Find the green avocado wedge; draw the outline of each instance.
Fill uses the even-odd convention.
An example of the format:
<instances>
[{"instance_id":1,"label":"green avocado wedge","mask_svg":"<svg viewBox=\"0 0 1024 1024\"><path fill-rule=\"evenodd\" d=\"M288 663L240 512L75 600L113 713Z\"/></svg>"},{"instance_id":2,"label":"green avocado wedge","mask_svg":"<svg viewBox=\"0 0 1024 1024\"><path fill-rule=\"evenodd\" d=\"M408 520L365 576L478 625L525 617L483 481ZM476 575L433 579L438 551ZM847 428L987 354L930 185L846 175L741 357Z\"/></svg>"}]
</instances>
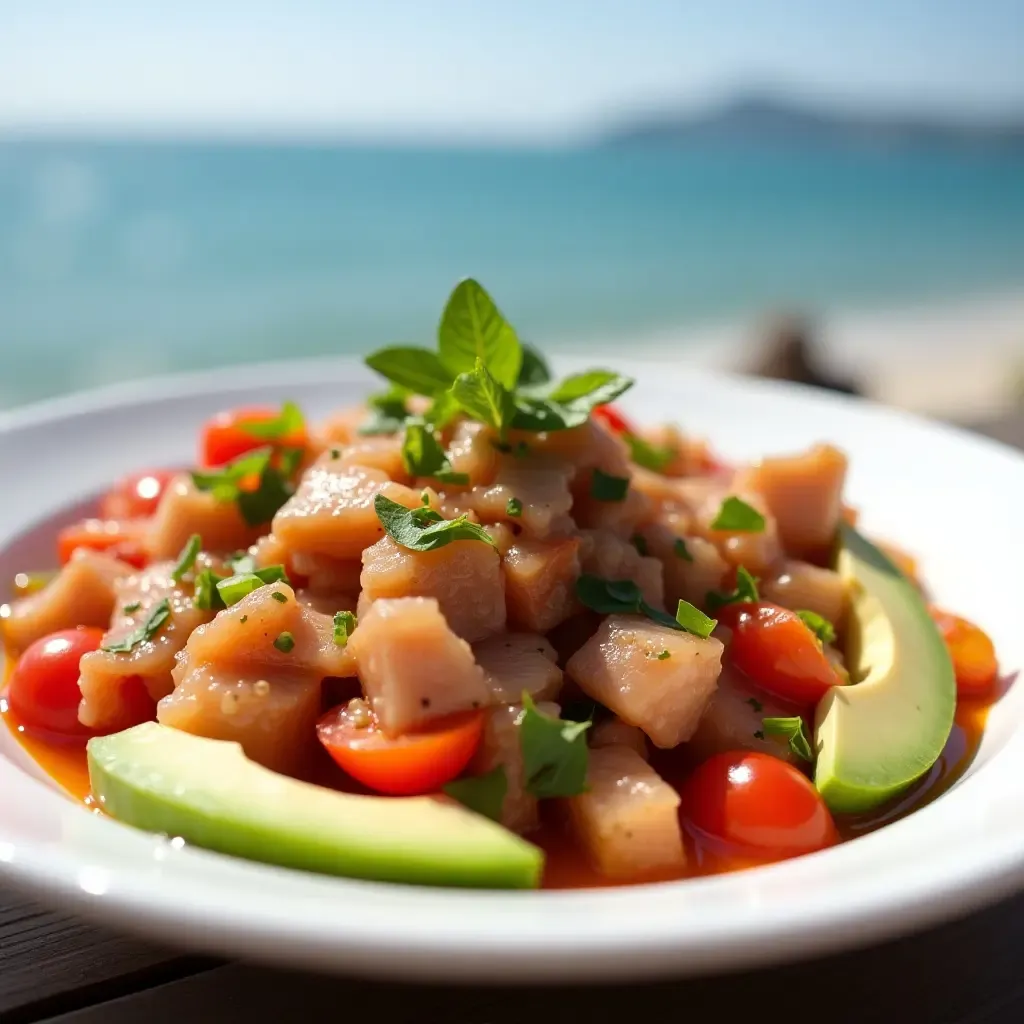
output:
<instances>
[{"instance_id":1,"label":"green avocado wedge","mask_svg":"<svg viewBox=\"0 0 1024 1024\"><path fill-rule=\"evenodd\" d=\"M199 847L282 866L335 875L401 883L482 888L530 888L538 885L543 862L543 851L491 821L456 804L429 797L389 798L345 794L277 774L244 757L240 744L203 738L150 722L116 734L90 739L87 749L92 792L104 811L119 821L147 831L178 836Z\"/></svg>"},{"instance_id":2,"label":"green avocado wedge","mask_svg":"<svg viewBox=\"0 0 1024 1024\"><path fill-rule=\"evenodd\" d=\"M880 550L849 526L841 526L836 568L847 584L851 602L846 624L846 662L852 682L849 686L834 687L818 704L815 719L817 757L815 785L832 811L842 813L866 812L895 796L928 771L940 755L951 731L956 701L955 675L947 648L918 591Z\"/></svg>"}]
</instances>

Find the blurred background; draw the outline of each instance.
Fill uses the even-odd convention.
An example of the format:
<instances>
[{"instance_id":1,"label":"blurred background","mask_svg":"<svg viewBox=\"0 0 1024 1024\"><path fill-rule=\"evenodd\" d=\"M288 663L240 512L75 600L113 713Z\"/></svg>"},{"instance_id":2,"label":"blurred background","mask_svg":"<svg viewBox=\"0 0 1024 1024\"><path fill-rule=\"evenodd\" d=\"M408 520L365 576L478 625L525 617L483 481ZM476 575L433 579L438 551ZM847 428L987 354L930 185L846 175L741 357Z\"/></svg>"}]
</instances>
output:
<instances>
[{"instance_id":1,"label":"blurred background","mask_svg":"<svg viewBox=\"0 0 1024 1024\"><path fill-rule=\"evenodd\" d=\"M1024 393L1024 7L1022 0L720 0L712 5L666 0L521 0L514 4L445 0L133 3L0 0L0 407L107 382L248 361L362 352L386 342L428 343L454 280L471 273L485 284L524 337L556 349L658 354L854 389L923 412L969 421L1013 408Z\"/></svg>"}]
</instances>

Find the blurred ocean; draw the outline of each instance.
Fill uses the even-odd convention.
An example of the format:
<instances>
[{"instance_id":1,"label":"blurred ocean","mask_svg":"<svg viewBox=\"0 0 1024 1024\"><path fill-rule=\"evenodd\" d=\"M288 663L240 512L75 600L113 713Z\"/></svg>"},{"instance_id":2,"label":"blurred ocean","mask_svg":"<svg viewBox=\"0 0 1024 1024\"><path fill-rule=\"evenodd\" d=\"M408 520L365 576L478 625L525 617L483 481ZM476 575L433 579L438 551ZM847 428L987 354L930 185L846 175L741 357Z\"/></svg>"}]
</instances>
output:
<instances>
[{"instance_id":1,"label":"blurred ocean","mask_svg":"<svg viewBox=\"0 0 1024 1024\"><path fill-rule=\"evenodd\" d=\"M673 149L615 148L568 151L482 151L150 143L0 142L0 404L13 404L109 380L251 360L357 352L385 342L429 342L446 294L456 279L469 273L483 281L524 337L580 348L590 339L621 337L637 344L667 330L732 319L784 305L820 310L898 306L1024 287L1024 154L1007 152L719 145Z\"/></svg>"}]
</instances>

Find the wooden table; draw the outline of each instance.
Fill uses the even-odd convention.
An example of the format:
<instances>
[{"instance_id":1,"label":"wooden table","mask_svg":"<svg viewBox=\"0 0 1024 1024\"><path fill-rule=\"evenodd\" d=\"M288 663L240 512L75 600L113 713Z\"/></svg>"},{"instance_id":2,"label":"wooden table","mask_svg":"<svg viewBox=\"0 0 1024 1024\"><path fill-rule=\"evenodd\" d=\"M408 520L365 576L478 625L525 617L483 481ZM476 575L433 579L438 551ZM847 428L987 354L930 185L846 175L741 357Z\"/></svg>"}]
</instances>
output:
<instances>
[{"instance_id":1,"label":"wooden table","mask_svg":"<svg viewBox=\"0 0 1024 1024\"><path fill-rule=\"evenodd\" d=\"M0 1021L99 1024L246 1021L290 1024L323 1009L340 1021L364 1009L377 1020L429 1024L509 1024L580 1019L592 1022L655 1019L750 1021L771 1020L821 1020L830 1024L897 1021L903 1024L1020 1024L1024 1021L1024 895L933 931L862 951L780 968L700 980L607 988L431 988L320 977L212 960L141 942L46 911L0 889ZM1024 447L1023 416L978 427L1001 440Z\"/></svg>"}]
</instances>

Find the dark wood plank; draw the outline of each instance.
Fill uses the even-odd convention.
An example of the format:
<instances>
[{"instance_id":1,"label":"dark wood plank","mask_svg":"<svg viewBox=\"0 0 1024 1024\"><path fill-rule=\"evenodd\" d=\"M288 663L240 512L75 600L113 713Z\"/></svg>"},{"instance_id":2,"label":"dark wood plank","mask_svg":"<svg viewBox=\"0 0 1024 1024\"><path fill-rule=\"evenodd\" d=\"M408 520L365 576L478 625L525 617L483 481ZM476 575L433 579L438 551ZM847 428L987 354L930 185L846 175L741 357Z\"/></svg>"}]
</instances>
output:
<instances>
[{"instance_id":1,"label":"dark wood plank","mask_svg":"<svg viewBox=\"0 0 1024 1024\"><path fill-rule=\"evenodd\" d=\"M126 937L44 910L11 894L8 890L0 890L0 1019L6 1021L43 1019L89 1003L104 1001L202 969L213 962Z\"/></svg>"},{"instance_id":2,"label":"dark wood plank","mask_svg":"<svg viewBox=\"0 0 1024 1024\"><path fill-rule=\"evenodd\" d=\"M351 1018L363 1009L379 1020L401 1024L537 1024L582 1019L595 1024L657 1018L699 1020L824 1019L830 1024L861 1024L865 1021L923 1024L1019 1024L1024 1018L1024 974L1019 963L1024 944L1024 895L944 928L861 951L800 964L728 976L644 985L541 988L422 987L308 976L300 973L235 964L57 1019L51 1024L124 1024L144 1020L149 1024L241 1020L253 1023L309 1019L319 1011Z\"/></svg>"}]
</instances>

